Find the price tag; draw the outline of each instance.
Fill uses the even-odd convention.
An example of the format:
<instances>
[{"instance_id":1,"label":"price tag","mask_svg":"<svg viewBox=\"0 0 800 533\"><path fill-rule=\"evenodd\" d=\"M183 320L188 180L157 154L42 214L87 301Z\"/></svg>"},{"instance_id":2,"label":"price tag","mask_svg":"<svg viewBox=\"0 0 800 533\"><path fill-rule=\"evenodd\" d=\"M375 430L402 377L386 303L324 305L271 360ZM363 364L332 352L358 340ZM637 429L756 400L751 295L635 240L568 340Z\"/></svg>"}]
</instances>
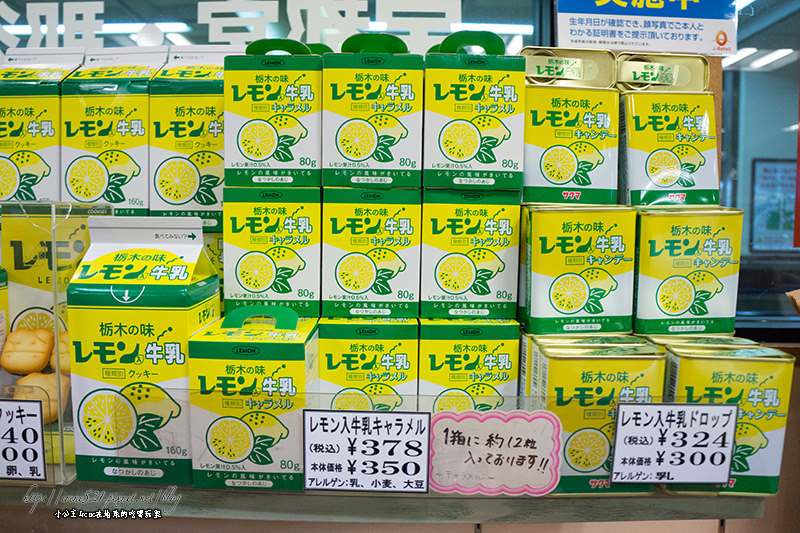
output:
<instances>
[{"instance_id":1,"label":"price tag","mask_svg":"<svg viewBox=\"0 0 800 533\"><path fill-rule=\"evenodd\" d=\"M334 490L347 491L427 493L428 489L430 413L343 411L304 410L304 474L306 490Z\"/></svg>"},{"instance_id":2,"label":"price tag","mask_svg":"<svg viewBox=\"0 0 800 533\"><path fill-rule=\"evenodd\" d=\"M0 399L0 479L27 480L46 480L46 465L42 409L42 402L33 400L22 400Z\"/></svg>"},{"instance_id":3,"label":"price tag","mask_svg":"<svg viewBox=\"0 0 800 533\"><path fill-rule=\"evenodd\" d=\"M618 406L611 478L611 483L726 483L729 479L738 413L738 404L651 404L625 403Z\"/></svg>"}]
</instances>

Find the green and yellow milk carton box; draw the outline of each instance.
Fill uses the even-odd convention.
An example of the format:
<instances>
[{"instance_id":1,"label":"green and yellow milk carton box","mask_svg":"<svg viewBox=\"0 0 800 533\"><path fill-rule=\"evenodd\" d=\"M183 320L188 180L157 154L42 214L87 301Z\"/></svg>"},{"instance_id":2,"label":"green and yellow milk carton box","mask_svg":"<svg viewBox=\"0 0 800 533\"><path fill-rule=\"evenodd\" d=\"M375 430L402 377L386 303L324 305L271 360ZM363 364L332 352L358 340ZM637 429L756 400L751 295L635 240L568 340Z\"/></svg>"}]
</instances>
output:
<instances>
[{"instance_id":1,"label":"green and yellow milk carton box","mask_svg":"<svg viewBox=\"0 0 800 533\"><path fill-rule=\"evenodd\" d=\"M310 187L278 188L226 187L224 191L224 262L229 266L225 271L225 306L227 310L257 303L290 306L299 316L320 317L320 300L321 243L323 230L319 188Z\"/></svg>"},{"instance_id":2,"label":"green and yellow milk carton box","mask_svg":"<svg viewBox=\"0 0 800 533\"><path fill-rule=\"evenodd\" d=\"M9 49L4 63L0 67L0 201L58 201L60 197L60 149L62 134L60 94L62 81L82 63L83 52L68 48L64 53L58 53L53 49L37 49L38 54L13 54L21 49Z\"/></svg>"},{"instance_id":3,"label":"green and yellow milk carton box","mask_svg":"<svg viewBox=\"0 0 800 533\"><path fill-rule=\"evenodd\" d=\"M149 166L153 169L149 200L151 216L200 216L204 222L204 231L220 232L222 228L222 190L224 179L224 147L223 124L224 102L223 63L225 55L235 53L238 47L222 45L212 46L177 46L170 49L167 62L150 82L150 123Z\"/></svg>"},{"instance_id":4,"label":"green and yellow milk carton box","mask_svg":"<svg viewBox=\"0 0 800 533\"><path fill-rule=\"evenodd\" d=\"M457 411L472 410L485 411L498 409L511 410L515 409L518 390L520 327L518 321L499 319L420 319L419 409L423 411Z\"/></svg>"},{"instance_id":5,"label":"green and yellow milk carton box","mask_svg":"<svg viewBox=\"0 0 800 533\"><path fill-rule=\"evenodd\" d=\"M738 289L743 210L721 207L676 207L669 208L643 208L639 210L634 330L638 334L698 334L733 333Z\"/></svg>"},{"instance_id":6,"label":"green and yellow milk carton box","mask_svg":"<svg viewBox=\"0 0 800 533\"><path fill-rule=\"evenodd\" d=\"M618 183L619 92L614 88L616 60L612 52L596 50L548 49L528 47L521 51L526 60L525 119L525 161L523 196L524 202L544 202L574 204L616 204Z\"/></svg>"},{"instance_id":7,"label":"green and yellow milk carton box","mask_svg":"<svg viewBox=\"0 0 800 533\"><path fill-rule=\"evenodd\" d=\"M424 157L425 187L502 189L521 189L523 177L525 60L521 57L504 56L505 46L501 38L492 32L474 31L460 31L452 34L443 40L436 53L426 54ZM463 51L470 46L481 46L486 55L470 55Z\"/></svg>"},{"instance_id":8,"label":"green and yellow milk carton box","mask_svg":"<svg viewBox=\"0 0 800 533\"><path fill-rule=\"evenodd\" d=\"M332 317L376 316L406 318L419 317L421 225L421 191L417 189L396 189L386 190L330 187L323 189L324 216L323 220L322 273L322 315Z\"/></svg>"},{"instance_id":9,"label":"green and yellow milk carton box","mask_svg":"<svg viewBox=\"0 0 800 533\"><path fill-rule=\"evenodd\" d=\"M517 319L524 328L527 324L527 316L525 312L525 296L527 292L527 258L529 255L527 239L529 217L528 217L524 206L520 206L520 227L518 240L519 252L518 250L519 259L519 263L517 293Z\"/></svg>"},{"instance_id":10,"label":"green and yellow milk carton box","mask_svg":"<svg viewBox=\"0 0 800 533\"><path fill-rule=\"evenodd\" d=\"M223 233L213 233L204 231L203 236L203 240L206 253L213 266L217 272L220 280L220 287L222 306L220 311L224 312L224 287L223 282L224 278L223 263Z\"/></svg>"},{"instance_id":11,"label":"green and yellow milk carton box","mask_svg":"<svg viewBox=\"0 0 800 533\"><path fill-rule=\"evenodd\" d=\"M424 204L422 247L421 316L433 318L453 318L469 316L479 318L516 318L519 250L519 191L505 191L425 189L423 194Z\"/></svg>"},{"instance_id":12,"label":"green and yellow milk carton box","mask_svg":"<svg viewBox=\"0 0 800 533\"><path fill-rule=\"evenodd\" d=\"M670 401L692 404L697 403L711 403L738 404L738 417L729 482L722 484L672 484L667 487L673 491L767 496L777 494L795 358L779 350L769 348L732 346L720 348L670 344L667 348L668 368L667 388Z\"/></svg>"},{"instance_id":13,"label":"green and yellow milk carton box","mask_svg":"<svg viewBox=\"0 0 800 533\"><path fill-rule=\"evenodd\" d=\"M6 270L0 265L0 348L1 350L3 346L9 329L8 317L9 317L8 289L8 275Z\"/></svg>"},{"instance_id":14,"label":"green and yellow milk carton box","mask_svg":"<svg viewBox=\"0 0 800 533\"><path fill-rule=\"evenodd\" d=\"M421 55L409 54L406 46L400 38L389 34L355 34L342 43L342 53L323 55L323 74L325 79L323 97L323 186L421 187L422 182L423 59Z\"/></svg>"},{"instance_id":15,"label":"green and yellow milk carton box","mask_svg":"<svg viewBox=\"0 0 800 533\"><path fill-rule=\"evenodd\" d=\"M322 318L319 323L319 360L315 367L318 371L316 392L320 393L320 407L341 410L414 411L417 407L419 348L419 325L417 319L401 318Z\"/></svg>"},{"instance_id":16,"label":"green and yellow milk carton box","mask_svg":"<svg viewBox=\"0 0 800 533\"><path fill-rule=\"evenodd\" d=\"M526 308L528 319L527 331L534 334L560 334L585 332L608 333L626 333L632 330L632 305L634 290L634 270L636 213L633 208L618 206L528 206L527 212L529 228L527 239L530 246L528 261Z\"/></svg>"},{"instance_id":17,"label":"green and yellow milk carton box","mask_svg":"<svg viewBox=\"0 0 800 533\"><path fill-rule=\"evenodd\" d=\"M139 216L148 214L151 170L149 166L150 117L148 92L150 80L166 60L167 47L131 47L87 50L85 64L62 82L62 144L61 149L62 169L61 198L65 201L84 203L106 202L114 206L116 215Z\"/></svg>"},{"instance_id":18,"label":"green and yellow milk carton box","mask_svg":"<svg viewBox=\"0 0 800 533\"><path fill-rule=\"evenodd\" d=\"M317 318L298 318L296 313L286 307L255 305L228 312L223 320L218 320L195 334L189 341L189 369L191 388L191 428L193 483L198 488L295 491L303 490L303 409L308 406L308 363L317 359ZM275 321L251 318L260 315L274 317Z\"/></svg>"},{"instance_id":19,"label":"green and yellow milk carton box","mask_svg":"<svg viewBox=\"0 0 800 533\"><path fill-rule=\"evenodd\" d=\"M91 245L69 285L67 297L69 305L73 406L77 476L81 480L147 483L190 484L192 480L189 404L188 340L191 335L218 317L220 303L218 277L204 251L201 219L194 217L92 217L89 221Z\"/></svg>"},{"instance_id":20,"label":"green and yellow milk carton box","mask_svg":"<svg viewBox=\"0 0 800 533\"><path fill-rule=\"evenodd\" d=\"M233 55L225 58L225 176L227 186L320 186L321 180L322 68L321 57L312 54L304 44L288 39L263 39L251 43L246 50L246 55ZM289 55L274 55L270 52L283 52Z\"/></svg>"},{"instance_id":21,"label":"green and yellow milk carton box","mask_svg":"<svg viewBox=\"0 0 800 533\"><path fill-rule=\"evenodd\" d=\"M621 346L609 348L587 347L546 347L542 348L544 364L540 370L545 375L542 392L546 400L545 409L555 414L561 420L563 451L560 482L551 495L586 495L652 492L653 484L622 484L610 482L617 404L621 402L653 403L662 401L665 373L665 355L653 346Z\"/></svg>"}]
</instances>

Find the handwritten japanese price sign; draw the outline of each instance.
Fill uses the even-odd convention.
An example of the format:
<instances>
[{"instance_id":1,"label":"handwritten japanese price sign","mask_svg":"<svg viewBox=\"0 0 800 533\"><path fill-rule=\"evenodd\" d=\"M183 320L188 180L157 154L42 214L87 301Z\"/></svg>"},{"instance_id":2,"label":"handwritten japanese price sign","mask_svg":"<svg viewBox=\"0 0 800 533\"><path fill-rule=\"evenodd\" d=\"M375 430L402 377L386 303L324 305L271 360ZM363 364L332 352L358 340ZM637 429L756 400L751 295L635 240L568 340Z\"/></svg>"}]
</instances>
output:
<instances>
[{"instance_id":1,"label":"handwritten japanese price sign","mask_svg":"<svg viewBox=\"0 0 800 533\"><path fill-rule=\"evenodd\" d=\"M726 483L729 479L738 413L738 404L627 404L621 403L618 407L617 422L611 478L612 483Z\"/></svg>"},{"instance_id":2,"label":"handwritten japanese price sign","mask_svg":"<svg viewBox=\"0 0 800 533\"><path fill-rule=\"evenodd\" d=\"M1 399L0 404L0 479L27 480L46 480L46 463L43 430L42 403L38 401Z\"/></svg>"},{"instance_id":3,"label":"handwritten japanese price sign","mask_svg":"<svg viewBox=\"0 0 800 533\"><path fill-rule=\"evenodd\" d=\"M521 411L480 413L471 411L460 413L442 412L434 415L431 439L431 487L438 492L457 492L463 494L504 494L517 495L526 494L540 496L551 492L558 485L562 427L560 420L553 414L547 411L525 412Z\"/></svg>"},{"instance_id":4,"label":"handwritten japanese price sign","mask_svg":"<svg viewBox=\"0 0 800 533\"><path fill-rule=\"evenodd\" d=\"M417 413L304 410L304 466L306 490L339 490L348 491L428 493L430 413Z\"/></svg>"}]
</instances>

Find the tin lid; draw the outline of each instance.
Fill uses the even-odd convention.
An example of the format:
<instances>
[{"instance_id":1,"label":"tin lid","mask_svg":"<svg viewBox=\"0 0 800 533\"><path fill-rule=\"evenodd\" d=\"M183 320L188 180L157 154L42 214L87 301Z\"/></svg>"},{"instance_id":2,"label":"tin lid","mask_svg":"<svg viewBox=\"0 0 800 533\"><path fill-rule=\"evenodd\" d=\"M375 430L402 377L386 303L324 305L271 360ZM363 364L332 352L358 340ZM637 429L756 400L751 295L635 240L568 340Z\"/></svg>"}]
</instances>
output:
<instances>
[{"instance_id":1,"label":"tin lid","mask_svg":"<svg viewBox=\"0 0 800 533\"><path fill-rule=\"evenodd\" d=\"M541 353L549 358L565 358L576 359L599 358L609 358L607 359L620 358L629 359L633 358L656 359L663 359L666 355L654 346L649 345L605 347L573 346L568 347L554 346L540 346Z\"/></svg>"},{"instance_id":2,"label":"tin lid","mask_svg":"<svg viewBox=\"0 0 800 533\"><path fill-rule=\"evenodd\" d=\"M649 207L639 207L637 210L640 216L675 216L698 215L733 216L741 216L745 212L741 209L729 207L715 206L685 205L687 206Z\"/></svg>"},{"instance_id":3,"label":"tin lid","mask_svg":"<svg viewBox=\"0 0 800 533\"><path fill-rule=\"evenodd\" d=\"M762 347L724 346L719 346L701 347L690 345L671 344L666 346L667 351L675 356L696 359L707 359L734 360L738 361L749 360L754 362L763 361L786 363L794 363L795 357L778 349Z\"/></svg>"},{"instance_id":4,"label":"tin lid","mask_svg":"<svg viewBox=\"0 0 800 533\"><path fill-rule=\"evenodd\" d=\"M526 59L526 82L531 85L558 86L596 88L609 88L614 87L616 80L616 62L614 54L608 50L597 50L562 48L526 47L519 53Z\"/></svg>"},{"instance_id":5,"label":"tin lid","mask_svg":"<svg viewBox=\"0 0 800 533\"><path fill-rule=\"evenodd\" d=\"M748 339L724 335L710 336L712 335L648 335L643 337L652 344L663 346L668 345L687 345L707 347L721 347L730 346L734 347L751 346L759 346L758 342Z\"/></svg>"},{"instance_id":6,"label":"tin lid","mask_svg":"<svg viewBox=\"0 0 800 533\"><path fill-rule=\"evenodd\" d=\"M619 212L627 212L636 211L635 207L620 205L600 205L584 204L580 205L562 204L523 204L526 209L535 212L556 212L560 211L579 212L604 212L608 211Z\"/></svg>"},{"instance_id":7,"label":"tin lid","mask_svg":"<svg viewBox=\"0 0 800 533\"><path fill-rule=\"evenodd\" d=\"M558 335L538 335L526 334L536 343L541 346L571 346L575 345L591 347L608 347L638 345L648 345L648 341L643 338L632 335L603 335L595 333L578 333L580 334Z\"/></svg>"},{"instance_id":8,"label":"tin lid","mask_svg":"<svg viewBox=\"0 0 800 533\"><path fill-rule=\"evenodd\" d=\"M708 90L710 76L708 61L704 56L688 54L653 54L621 53L617 58L617 86L620 90L629 91L701 92Z\"/></svg>"}]
</instances>

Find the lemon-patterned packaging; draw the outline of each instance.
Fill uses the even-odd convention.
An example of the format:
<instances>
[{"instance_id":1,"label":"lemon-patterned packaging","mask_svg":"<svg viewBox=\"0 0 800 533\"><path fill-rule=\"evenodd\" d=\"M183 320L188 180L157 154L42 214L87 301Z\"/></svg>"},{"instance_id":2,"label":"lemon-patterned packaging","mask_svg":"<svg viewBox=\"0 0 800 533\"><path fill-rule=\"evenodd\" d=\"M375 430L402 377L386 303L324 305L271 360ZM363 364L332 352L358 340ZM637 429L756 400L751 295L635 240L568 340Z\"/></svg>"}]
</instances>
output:
<instances>
[{"instance_id":1,"label":"lemon-patterned packaging","mask_svg":"<svg viewBox=\"0 0 800 533\"><path fill-rule=\"evenodd\" d=\"M6 270L0 265L0 350L5 343L6 336L9 331L9 313L8 290L8 275Z\"/></svg>"},{"instance_id":2,"label":"lemon-patterned packaging","mask_svg":"<svg viewBox=\"0 0 800 533\"><path fill-rule=\"evenodd\" d=\"M396 189L386 190L330 187L323 189L323 202L325 206L325 215L323 219L322 276L322 317L373 316L415 318L419 316L421 225L421 191L417 189Z\"/></svg>"},{"instance_id":3,"label":"lemon-patterned packaging","mask_svg":"<svg viewBox=\"0 0 800 533\"><path fill-rule=\"evenodd\" d=\"M320 286L322 225L319 187L275 188L226 187L224 191L224 261L227 265L224 285L226 310L257 303L290 306L299 316L318 317L320 313Z\"/></svg>"},{"instance_id":4,"label":"lemon-patterned packaging","mask_svg":"<svg viewBox=\"0 0 800 533\"><path fill-rule=\"evenodd\" d=\"M345 40L340 54L324 54L323 59L324 92L323 109L323 186L420 187L422 182L423 56L411 54L400 38L389 34L356 34Z\"/></svg>"},{"instance_id":5,"label":"lemon-patterned packaging","mask_svg":"<svg viewBox=\"0 0 800 533\"><path fill-rule=\"evenodd\" d=\"M669 345L667 349L668 365L667 389L670 401L685 403L711 403L738 404L738 420L729 482L720 485L704 484L668 485L669 489L681 492L718 492L723 494L757 495L761 496L777 494L795 358L781 351L769 348L731 346L726 349L683 345Z\"/></svg>"},{"instance_id":6,"label":"lemon-patterned packaging","mask_svg":"<svg viewBox=\"0 0 800 533\"><path fill-rule=\"evenodd\" d=\"M636 213L633 208L618 206L528 206L526 216L530 217L527 238L529 247L526 305L528 320L527 331L536 334L557 334L587 332L624 333L632 331Z\"/></svg>"},{"instance_id":7,"label":"lemon-patterned packaging","mask_svg":"<svg viewBox=\"0 0 800 533\"><path fill-rule=\"evenodd\" d=\"M236 53L237 47L224 45L212 46L171 47L166 65L155 75L150 84L150 123L149 166L153 169L149 200L151 216L200 216L204 221L204 230L218 232L222 231L222 191L224 175L223 111L224 107L223 82L223 63L225 55Z\"/></svg>"},{"instance_id":8,"label":"lemon-patterned packaging","mask_svg":"<svg viewBox=\"0 0 800 533\"><path fill-rule=\"evenodd\" d=\"M321 57L312 54L304 44L288 39L263 39L251 43L246 50L246 56L230 56L225 59L225 177L227 186L319 186L321 182L321 116L322 108ZM289 55L271 55L270 51L284 51Z\"/></svg>"},{"instance_id":9,"label":"lemon-patterned packaging","mask_svg":"<svg viewBox=\"0 0 800 533\"><path fill-rule=\"evenodd\" d=\"M224 314L224 285L223 256L224 250L223 237L223 233L211 233L203 231L203 240L206 253L218 274L220 281L220 289L222 304L221 310Z\"/></svg>"},{"instance_id":10,"label":"lemon-patterned packaging","mask_svg":"<svg viewBox=\"0 0 800 533\"><path fill-rule=\"evenodd\" d=\"M500 319L420 319L419 409L423 411L456 411L473 410L484 411L498 409L508 410L515 408L518 390L520 326L517 321Z\"/></svg>"},{"instance_id":11,"label":"lemon-patterned packaging","mask_svg":"<svg viewBox=\"0 0 800 533\"><path fill-rule=\"evenodd\" d=\"M116 215L147 215L149 207L150 172L148 148L151 136L148 93L150 80L166 60L167 46L87 50L85 63L62 82L62 157L61 200L82 203L106 202L114 206Z\"/></svg>"},{"instance_id":12,"label":"lemon-patterned packaging","mask_svg":"<svg viewBox=\"0 0 800 533\"><path fill-rule=\"evenodd\" d=\"M72 386L77 476L81 480L189 484L192 480L189 411L188 339L192 334L218 317L220 303L218 277L204 251L201 219L194 217L169 218L163 217L90 217L89 222L91 245L68 287L71 349Z\"/></svg>"},{"instance_id":13,"label":"lemon-patterned packaging","mask_svg":"<svg viewBox=\"0 0 800 533\"><path fill-rule=\"evenodd\" d=\"M484 318L515 318L517 297L519 240L519 191L497 191L425 189L422 247L421 316L431 318L452 318L468 316Z\"/></svg>"},{"instance_id":14,"label":"lemon-patterned packaging","mask_svg":"<svg viewBox=\"0 0 800 533\"><path fill-rule=\"evenodd\" d=\"M318 369L316 392L320 393L321 408L349 410L412 411L417 409L419 326L417 319L399 318L322 318L319 323L319 362L313 366Z\"/></svg>"},{"instance_id":15,"label":"lemon-patterned packaging","mask_svg":"<svg viewBox=\"0 0 800 533\"><path fill-rule=\"evenodd\" d=\"M737 299L743 211L738 209L721 207L676 207L667 208L643 208L639 210L637 233L637 267L634 330L637 334L733 333Z\"/></svg>"},{"instance_id":16,"label":"lemon-patterned packaging","mask_svg":"<svg viewBox=\"0 0 800 533\"><path fill-rule=\"evenodd\" d=\"M546 398L544 408L558 416L562 424L563 457L559 484L551 494L566 495L586 495L652 492L652 484L614 484L610 482L610 468L612 458L617 406L618 402L635 402L650 403L662 401L665 373L665 355L653 346L618 346L610 348L586 347L560 347L546 346L541 348L543 355L540 371L543 375L541 397Z\"/></svg>"},{"instance_id":17,"label":"lemon-patterned packaging","mask_svg":"<svg viewBox=\"0 0 800 533\"><path fill-rule=\"evenodd\" d=\"M189 341L189 368L191 387L191 429L193 481L195 487L225 489L259 489L299 491L303 489L302 409L308 406L309 381L314 369L308 366L316 361L318 345L316 318L298 318L296 313L285 307L256 305L227 313L224 320L215 322L195 334ZM275 322L255 317L273 317Z\"/></svg>"},{"instance_id":18,"label":"lemon-patterned packaging","mask_svg":"<svg viewBox=\"0 0 800 533\"><path fill-rule=\"evenodd\" d=\"M527 274L528 270L527 265L528 258L530 254L528 249L529 245L527 241L528 225L530 219L524 206L520 206L520 226L519 235L517 240L519 248L518 253L519 256L517 294L517 319L523 327L527 327L527 316L525 312L525 303L527 291Z\"/></svg>"},{"instance_id":19,"label":"lemon-patterned packaging","mask_svg":"<svg viewBox=\"0 0 800 533\"><path fill-rule=\"evenodd\" d=\"M523 174L525 60L521 57L503 56L505 45L500 37L490 32L476 31L460 31L452 34L443 40L436 53L427 53L425 77L424 187L511 189L521 189ZM464 48L470 46L481 46L486 55L471 55L464 53Z\"/></svg>"},{"instance_id":20,"label":"lemon-patterned packaging","mask_svg":"<svg viewBox=\"0 0 800 533\"><path fill-rule=\"evenodd\" d=\"M618 183L619 93L614 87L616 62L613 53L606 51L528 48L522 50L526 60L525 119L525 165L523 189L523 202L548 202L574 204L616 204Z\"/></svg>"},{"instance_id":21,"label":"lemon-patterned packaging","mask_svg":"<svg viewBox=\"0 0 800 533\"><path fill-rule=\"evenodd\" d=\"M62 134L60 93L62 80L81 64L84 53L71 49L66 53L58 54L49 49L40 49L38 54L13 55L15 50L9 50L4 64L0 66L0 201L59 201L61 192L60 181L60 149Z\"/></svg>"}]
</instances>

